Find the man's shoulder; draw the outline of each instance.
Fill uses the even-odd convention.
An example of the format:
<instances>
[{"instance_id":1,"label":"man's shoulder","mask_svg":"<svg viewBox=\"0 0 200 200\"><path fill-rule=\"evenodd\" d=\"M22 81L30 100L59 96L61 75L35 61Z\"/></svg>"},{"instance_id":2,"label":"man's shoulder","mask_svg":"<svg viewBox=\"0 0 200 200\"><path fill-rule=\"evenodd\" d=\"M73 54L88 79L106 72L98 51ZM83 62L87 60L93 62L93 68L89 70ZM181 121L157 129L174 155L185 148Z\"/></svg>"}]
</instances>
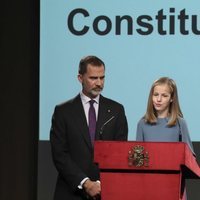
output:
<instances>
[{"instance_id":1,"label":"man's shoulder","mask_svg":"<svg viewBox=\"0 0 200 200\"><path fill-rule=\"evenodd\" d=\"M80 95L78 95L72 98L62 102L56 105L56 108L61 109L71 107L72 105L80 100Z\"/></svg>"},{"instance_id":2,"label":"man's shoulder","mask_svg":"<svg viewBox=\"0 0 200 200\"><path fill-rule=\"evenodd\" d=\"M110 98L109 98L102 96L100 98L102 102L110 105L123 107L123 105L117 101Z\"/></svg>"}]
</instances>

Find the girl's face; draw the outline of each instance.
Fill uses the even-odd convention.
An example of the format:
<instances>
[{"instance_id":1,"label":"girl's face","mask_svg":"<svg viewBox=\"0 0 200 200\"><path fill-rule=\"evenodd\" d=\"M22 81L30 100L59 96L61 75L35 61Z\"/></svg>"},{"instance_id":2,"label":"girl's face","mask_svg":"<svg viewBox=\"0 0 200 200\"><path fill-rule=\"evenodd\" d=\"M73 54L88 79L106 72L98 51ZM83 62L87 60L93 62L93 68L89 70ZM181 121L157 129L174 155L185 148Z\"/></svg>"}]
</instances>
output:
<instances>
[{"instance_id":1,"label":"girl's face","mask_svg":"<svg viewBox=\"0 0 200 200\"><path fill-rule=\"evenodd\" d=\"M162 84L154 87L152 98L154 109L156 110L157 114L158 117L163 118L168 116L170 103L172 102L171 93L169 86L166 84Z\"/></svg>"}]
</instances>

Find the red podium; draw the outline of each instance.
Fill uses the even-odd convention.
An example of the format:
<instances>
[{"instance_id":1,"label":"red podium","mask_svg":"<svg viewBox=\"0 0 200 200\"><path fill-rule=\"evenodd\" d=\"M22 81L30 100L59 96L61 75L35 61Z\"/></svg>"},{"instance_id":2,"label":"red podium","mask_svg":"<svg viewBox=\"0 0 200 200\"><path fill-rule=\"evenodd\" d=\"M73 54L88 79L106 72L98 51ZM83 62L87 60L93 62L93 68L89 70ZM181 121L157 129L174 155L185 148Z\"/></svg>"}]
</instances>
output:
<instances>
[{"instance_id":1,"label":"red podium","mask_svg":"<svg viewBox=\"0 0 200 200\"><path fill-rule=\"evenodd\" d=\"M102 193L101 192L102 200L179 200L183 198L183 193L185 186L185 178L200 178L200 169L193 155L186 144L182 143L154 142L132 142L96 141L94 148L94 161L99 164Z\"/></svg>"}]
</instances>

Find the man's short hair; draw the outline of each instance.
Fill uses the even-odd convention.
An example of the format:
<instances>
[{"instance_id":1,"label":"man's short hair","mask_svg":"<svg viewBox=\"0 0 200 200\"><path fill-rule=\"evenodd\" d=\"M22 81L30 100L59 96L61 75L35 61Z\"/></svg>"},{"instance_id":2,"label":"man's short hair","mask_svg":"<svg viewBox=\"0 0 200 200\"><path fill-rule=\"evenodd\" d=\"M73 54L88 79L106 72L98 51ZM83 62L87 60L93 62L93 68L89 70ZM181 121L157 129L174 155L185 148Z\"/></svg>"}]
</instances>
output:
<instances>
[{"instance_id":1,"label":"man's short hair","mask_svg":"<svg viewBox=\"0 0 200 200\"><path fill-rule=\"evenodd\" d=\"M79 74L83 75L84 74L87 72L87 66L90 64L94 66L95 66L99 67L103 65L105 69L105 65L103 61L99 58L95 56L89 55L91 56L87 56L81 59L79 65Z\"/></svg>"}]
</instances>

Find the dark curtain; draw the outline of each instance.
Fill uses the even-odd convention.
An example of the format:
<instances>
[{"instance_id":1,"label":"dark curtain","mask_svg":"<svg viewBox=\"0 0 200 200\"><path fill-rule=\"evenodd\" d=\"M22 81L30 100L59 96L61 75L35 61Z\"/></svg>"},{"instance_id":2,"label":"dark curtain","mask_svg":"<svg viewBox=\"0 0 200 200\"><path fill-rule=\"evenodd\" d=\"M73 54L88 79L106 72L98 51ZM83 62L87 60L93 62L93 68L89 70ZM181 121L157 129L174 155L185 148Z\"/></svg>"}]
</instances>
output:
<instances>
[{"instance_id":1,"label":"dark curtain","mask_svg":"<svg viewBox=\"0 0 200 200\"><path fill-rule=\"evenodd\" d=\"M37 157L38 135L38 115L39 105L38 101L39 93L39 13L39 0L11 0L7 1L2 1L0 5L0 69L1 89L0 100L1 98L0 111L1 120L0 125L0 200L36 200L37 188Z\"/></svg>"}]
</instances>

